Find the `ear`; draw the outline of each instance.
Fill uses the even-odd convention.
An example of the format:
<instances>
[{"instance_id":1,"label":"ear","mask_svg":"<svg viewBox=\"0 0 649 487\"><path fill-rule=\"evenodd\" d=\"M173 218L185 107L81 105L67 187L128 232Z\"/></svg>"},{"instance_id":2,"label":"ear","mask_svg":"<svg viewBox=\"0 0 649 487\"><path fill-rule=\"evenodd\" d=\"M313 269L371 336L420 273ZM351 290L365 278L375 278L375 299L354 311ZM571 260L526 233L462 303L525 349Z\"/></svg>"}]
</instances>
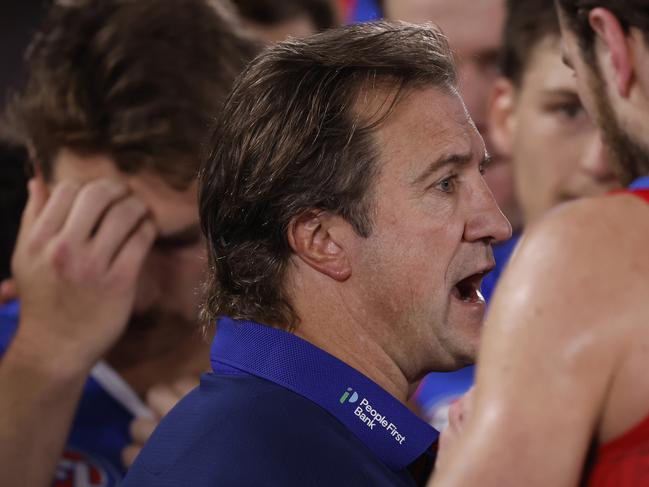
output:
<instances>
[{"instance_id":1,"label":"ear","mask_svg":"<svg viewBox=\"0 0 649 487\"><path fill-rule=\"evenodd\" d=\"M516 90L512 83L507 79L502 77L497 80L492 89L490 94L488 108L488 127L490 140L494 147L496 153L502 154L508 157L512 156L512 138L517 121L515 112Z\"/></svg>"},{"instance_id":2,"label":"ear","mask_svg":"<svg viewBox=\"0 0 649 487\"><path fill-rule=\"evenodd\" d=\"M589 14L589 22L591 27L610 54L610 58L617 92L622 97L626 99L629 95L634 73L634 68L632 60L632 54L628 37L617 18L608 10L604 8L593 8Z\"/></svg>"},{"instance_id":3,"label":"ear","mask_svg":"<svg viewBox=\"0 0 649 487\"><path fill-rule=\"evenodd\" d=\"M288 242L295 254L304 262L312 268L339 282L346 281L351 275L351 266L341 238L343 227L350 225L342 218L320 210L314 210L302 214L291 221L288 228Z\"/></svg>"}]
</instances>

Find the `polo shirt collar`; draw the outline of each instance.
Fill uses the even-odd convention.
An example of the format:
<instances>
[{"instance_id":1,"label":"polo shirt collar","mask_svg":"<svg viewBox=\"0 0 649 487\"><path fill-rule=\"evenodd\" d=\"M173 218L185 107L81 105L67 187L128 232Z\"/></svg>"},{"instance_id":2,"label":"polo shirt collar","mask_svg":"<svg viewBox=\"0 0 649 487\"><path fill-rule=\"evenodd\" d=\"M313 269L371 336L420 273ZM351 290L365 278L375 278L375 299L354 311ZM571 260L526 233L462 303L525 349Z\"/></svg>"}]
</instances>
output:
<instances>
[{"instance_id":1,"label":"polo shirt collar","mask_svg":"<svg viewBox=\"0 0 649 487\"><path fill-rule=\"evenodd\" d=\"M256 376L275 383L314 402L334 416L344 425L390 468L396 471L404 469L426 451L438 439L438 432L414 414L403 404L374 382L350 366L323 350L288 332L250 321L219 318L216 335L211 350L211 363L215 373L242 373Z\"/></svg>"}]
</instances>

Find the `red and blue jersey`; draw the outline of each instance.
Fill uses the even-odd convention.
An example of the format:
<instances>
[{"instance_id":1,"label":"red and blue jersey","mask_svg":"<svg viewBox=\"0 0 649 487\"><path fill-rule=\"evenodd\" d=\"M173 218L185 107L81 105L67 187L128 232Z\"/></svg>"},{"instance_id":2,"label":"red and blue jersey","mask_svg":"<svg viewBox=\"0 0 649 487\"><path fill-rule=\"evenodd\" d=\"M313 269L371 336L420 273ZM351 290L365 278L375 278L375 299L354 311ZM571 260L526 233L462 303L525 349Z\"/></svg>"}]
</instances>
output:
<instances>
[{"instance_id":1,"label":"red and blue jersey","mask_svg":"<svg viewBox=\"0 0 649 487\"><path fill-rule=\"evenodd\" d=\"M128 429L130 423L134 417L131 411L119 400L109 393L99 381L91 376L85 385L82 395L63 454L57 466L52 485L56 487L110 487L117 486L125 474L125 469L121 461L121 452L131 441ZM0 355L4 354L18 327L19 303L15 301L0 307ZM42 421L49 420L45 416Z\"/></svg>"}]
</instances>

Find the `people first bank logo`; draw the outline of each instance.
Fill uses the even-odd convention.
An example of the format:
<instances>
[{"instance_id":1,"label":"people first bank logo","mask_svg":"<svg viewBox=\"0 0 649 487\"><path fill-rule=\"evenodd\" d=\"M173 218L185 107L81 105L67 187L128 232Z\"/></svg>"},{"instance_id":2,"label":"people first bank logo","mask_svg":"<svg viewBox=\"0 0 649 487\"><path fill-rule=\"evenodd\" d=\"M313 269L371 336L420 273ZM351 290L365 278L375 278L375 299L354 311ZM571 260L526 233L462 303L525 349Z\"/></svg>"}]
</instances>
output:
<instances>
[{"instance_id":1,"label":"people first bank logo","mask_svg":"<svg viewBox=\"0 0 649 487\"><path fill-rule=\"evenodd\" d=\"M374 408L367 398L363 397L358 405L354 408L354 415L370 429L374 431L374 426L379 425L398 443L403 446L406 440L406 436L400 433L396 425L391 422L383 415ZM348 404L355 404L359 399L359 394L351 388L348 388L341 396L339 400L341 405Z\"/></svg>"}]
</instances>

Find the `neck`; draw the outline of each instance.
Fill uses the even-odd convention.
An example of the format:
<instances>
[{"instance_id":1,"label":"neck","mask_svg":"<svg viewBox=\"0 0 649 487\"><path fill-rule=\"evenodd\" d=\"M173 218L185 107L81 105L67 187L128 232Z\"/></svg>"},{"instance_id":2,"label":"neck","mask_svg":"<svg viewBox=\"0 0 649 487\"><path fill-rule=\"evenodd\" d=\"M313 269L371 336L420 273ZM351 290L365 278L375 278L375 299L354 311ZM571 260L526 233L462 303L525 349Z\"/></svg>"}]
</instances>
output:
<instances>
[{"instance_id":1,"label":"neck","mask_svg":"<svg viewBox=\"0 0 649 487\"><path fill-rule=\"evenodd\" d=\"M380 337L375 333L370 319L362 322L354 318L353 314L340 311L345 305L336 306L331 304L337 302L334 296L328 296L321 292L317 303L305 306L299 297L295 300L296 309L301 319L295 330L295 334L336 357L366 376L403 403L406 403L416 384L411 383L402 369L381 343Z\"/></svg>"},{"instance_id":2,"label":"neck","mask_svg":"<svg viewBox=\"0 0 649 487\"><path fill-rule=\"evenodd\" d=\"M160 383L169 383L188 376L197 377L203 372L209 370L209 337L204 336L198 326L194 327L160 328L153 327L145 331L141 330L128 330L116 345L106 356L106 362L111 365L140 397L144 398L148 390L153 386Z\"/></svg>"}]
</instances>

